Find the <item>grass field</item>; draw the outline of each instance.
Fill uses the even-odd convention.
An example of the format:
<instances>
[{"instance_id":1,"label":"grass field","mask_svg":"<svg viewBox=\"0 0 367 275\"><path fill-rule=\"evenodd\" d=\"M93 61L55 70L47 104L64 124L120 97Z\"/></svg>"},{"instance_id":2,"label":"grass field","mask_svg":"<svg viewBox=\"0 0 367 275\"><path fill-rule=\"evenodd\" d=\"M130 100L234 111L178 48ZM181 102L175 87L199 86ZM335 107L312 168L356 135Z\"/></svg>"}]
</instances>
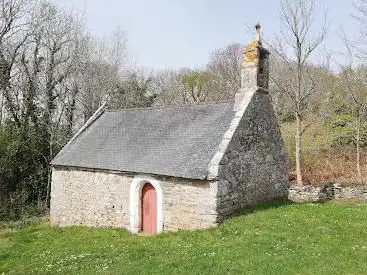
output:
<instances>
[{"instance_id":1,"label":"grass field","mask_svg":"<svg viewBox=\"0 0 367 275\"><path fill-rule=\"evenodd\" d=\"M51 228L47 222L12 228L4 227L0 230L0 274L45 274L49 273L84 274L104 273L111 274L282 274L367 274L367 206L356 203L297 204L279 204L261 206L254 210L250 210L230 219L215 229L166 233L151 237L134 236L121 229L99 229L82 227L64 228Z\"/></svg>"}]
</instances>

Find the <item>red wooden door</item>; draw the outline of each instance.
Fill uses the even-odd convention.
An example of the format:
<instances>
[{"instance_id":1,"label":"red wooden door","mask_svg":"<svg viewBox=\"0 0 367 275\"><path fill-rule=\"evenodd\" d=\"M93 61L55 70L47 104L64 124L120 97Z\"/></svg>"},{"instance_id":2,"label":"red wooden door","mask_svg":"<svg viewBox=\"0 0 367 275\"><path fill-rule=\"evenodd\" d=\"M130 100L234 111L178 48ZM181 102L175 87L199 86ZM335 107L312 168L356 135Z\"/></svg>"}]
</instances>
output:
<instances>
[{"instance_id":1,"label":"red wooden door","mask_svg":"<svg viewBox=\"0 0 367 275\"><path fill-rule=\"evenodd\" d=\"M142 220L141 225L141 231L145 233L156 233L157 231L157 199L156 192L154 188L150 183L146 183L143 187L142 192L142 197L141 208L142 206L141 216Z\"/></svg>"}]
</instances>

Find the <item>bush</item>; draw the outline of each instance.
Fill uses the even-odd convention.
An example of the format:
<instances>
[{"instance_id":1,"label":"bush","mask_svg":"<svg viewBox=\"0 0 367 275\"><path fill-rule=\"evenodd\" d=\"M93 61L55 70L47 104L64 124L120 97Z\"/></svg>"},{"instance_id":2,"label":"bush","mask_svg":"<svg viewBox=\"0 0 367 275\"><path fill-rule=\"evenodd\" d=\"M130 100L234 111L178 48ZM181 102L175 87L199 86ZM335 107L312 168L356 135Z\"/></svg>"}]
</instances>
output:
<instances>
[{"instance_id":1,"label":"bush","mask_svg":"<svg viewBox=\"0 0 367 275\"><path fill-rule=\"evenodd\" d=\"M356 142L357 142L356 138L357 132L355 118L352 114L344 114L342 115L337 115L330 118L329 124L333 129L334 131L331 136L330 141L330 147L356 146ZM367 125L365 124L361 126L360 135L360 147L367 147Z\"/></svg>"},{"instance_id":2,"label":"bush","mask_svg":"<svg viewBox=\"0 0 367 275\"><path fill-rule=\"evenodd\" d=\"M330 118L330 124L332 128L337 128L346 127L349 125L354 123L355 119L355 118L353 115L349 114L342 114L340 115L335 115Z\"/></svg>"},{"instance_id":3,"label":"bush","mask_svg":"<svg viewBox=\"0 0 367 275\"><path fill-rule=\"evenodd\" d=\"M289 112L281 111L279 112L278 113L278 117L281 123L282 122L292 122L296 120L296 118L294 112L288 111Z\"/></svg>"},{"instance_id":4,"label":"bush","mask_svg":"<svg viewBox=\"0 0 367 275\"><path fill-rule=\"evenodd\" d=\"M46 198L46 191L48 168L48 164L44 157L45 153L45 146L42 137L42 133L31 127L27 128L18 127L8 124L0 128L0 220L12 220L39 214L44 213L44 202Z\"/></svg>"}]
</instances>

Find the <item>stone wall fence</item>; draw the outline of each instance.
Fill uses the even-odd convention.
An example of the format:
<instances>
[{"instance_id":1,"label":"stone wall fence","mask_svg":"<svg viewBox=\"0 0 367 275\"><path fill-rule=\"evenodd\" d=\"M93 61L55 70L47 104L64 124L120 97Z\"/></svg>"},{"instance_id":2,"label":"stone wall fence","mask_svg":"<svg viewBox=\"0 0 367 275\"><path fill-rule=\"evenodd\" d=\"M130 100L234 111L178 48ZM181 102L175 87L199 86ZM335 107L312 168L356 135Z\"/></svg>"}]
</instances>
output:
<instances>
[{"instance_id":1,"label":"stone wall fence","mask_svg":"<svg viewBox=\"0 0 367 275\"><path fill-rule=\"evenodd\" d=\"M288 197L291 201L300 202L321 202L331 200L350 200L350 199L362 201L367 203L367 186L363 186L359 185L355 186L344 186L340 184L332 183L321 186L316 186L306 185L302 186L296 185L291 185L289 189L289 193Z\"/></svg>"}]
</instances>

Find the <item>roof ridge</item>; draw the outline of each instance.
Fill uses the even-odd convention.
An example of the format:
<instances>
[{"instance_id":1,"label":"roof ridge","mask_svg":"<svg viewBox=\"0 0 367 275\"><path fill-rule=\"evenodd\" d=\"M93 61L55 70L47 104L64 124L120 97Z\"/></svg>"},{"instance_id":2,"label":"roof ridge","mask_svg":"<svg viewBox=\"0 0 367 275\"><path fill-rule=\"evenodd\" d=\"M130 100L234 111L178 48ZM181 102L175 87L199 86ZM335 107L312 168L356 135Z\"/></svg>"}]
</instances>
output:
<instances>
[{"instance_id":1,"label":"roof ridge","mask_svg":"<svg viewBox=\"0 0 367 275\"><path fill-rule=\"evenodd\" d=\"M146 110L150 110L169 109L185 109L200 106L220 105L233 103L233 101L219 101L217 102L201 104L193 104L174 106L167 106L147 107L140 107L120 108L114 108L108 107L107 106L106 111L110 112L129 111Z\"/></svg>"}]
</instances>

